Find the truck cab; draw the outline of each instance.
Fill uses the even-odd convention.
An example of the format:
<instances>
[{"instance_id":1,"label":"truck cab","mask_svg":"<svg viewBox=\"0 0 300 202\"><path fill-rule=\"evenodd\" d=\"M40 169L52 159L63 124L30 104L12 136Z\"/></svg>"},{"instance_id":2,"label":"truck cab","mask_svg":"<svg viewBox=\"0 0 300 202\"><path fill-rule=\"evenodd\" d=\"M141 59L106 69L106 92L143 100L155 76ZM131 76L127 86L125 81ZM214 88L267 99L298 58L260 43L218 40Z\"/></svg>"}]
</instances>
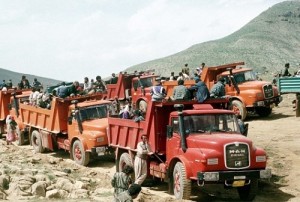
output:
<instances>
[{"instance_id":1,"label":"truck cab","mask_svg":"<svg viewBox=\"0 0 300 202\"><path fill-rule=\"evenodd\" d=\"M279 95L277 87L272 85L270 82L258 80L256 73L252 69L248 68L243 68L244 62L238 62L240 63L235 63L212 67L205 67L202 72L201 79L205 82L210 90L216 82L221 78L225 78L226 82L225 89L227 95L231 96L231 109L242 116L242 120L246 118L248 113L255 113L263 117L270 115L272 111L272 107L279 104L282 100L282 97Z\"/></svg>"}]
</instances>

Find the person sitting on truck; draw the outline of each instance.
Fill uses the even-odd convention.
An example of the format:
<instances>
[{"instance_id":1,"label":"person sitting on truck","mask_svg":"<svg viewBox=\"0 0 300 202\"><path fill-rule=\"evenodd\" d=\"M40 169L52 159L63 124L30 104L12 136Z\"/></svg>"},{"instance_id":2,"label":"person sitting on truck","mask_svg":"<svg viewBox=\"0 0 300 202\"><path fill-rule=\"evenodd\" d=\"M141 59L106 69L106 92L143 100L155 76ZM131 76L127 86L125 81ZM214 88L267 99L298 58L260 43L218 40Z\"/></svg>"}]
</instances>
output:
<instances>
[{"instance_id":1,"label":"person sitting on truck","mask_svg":"<svg viewBox=\"0 0 300 202\"><path fill-rule=\"evenodd\" d=\"M61 86L58 87L56 93L57 96L61 98L65 98L69 96L69 91L68 86L66 86L65 82L62 82Z\"/></svg>"},{"instance_id":2,"label":"person sitting on truck","mask_svg":"<svg viewBox=\"0 0 300 202\"><path fill-rule=\"evenodd\" d=\"M31 95L30 93L29 98L29 104L33 106L36 106L37 102L37 99L40 93L40 90L35 88L34 86L32 89Z\"/></svg>"},{"instance_id":3,"label":"person sitting on truck","mask_svg":"<svg viewBox=\"0 0 300 202\"><path fill-rule=\"evenodd\" d=\"M210 94L208 89L206 85L202 80L201 82L201 79L197 77L195 80L196 84L190 87L188 90L192 92L191 94L194 94L195 90L196 92L196 98L199 103L203 103L206 99L210 98Z\"/></svg>"},{"instance_id":4,"label":"person sitting on truck","mask_svg":"<svg viewBox=\"0 0 300 202\"><path fill-rule=\"evenodd\" d=\"M18 85L19 89L29 89L31 87L28 80L25 75L23 75L21 80L19 84Z\"/></svg>"},{"instance_id":5,"label":"person sitting on truck","mask_svg":"<svg viewBox=\"0 0 300 202\"><path fill-rule=\"evenodd\" d=\"M40 89L44 88L43 87L41 83L41 82L38 81L37 78L34 78L34 80L32 84L32 86L36 88L37 90L39 88Z\"/></svg>"},{"instance_id":6,"label":"person sitting on truck","mask_svg":"<svg viewBox=\"0 0 300 202\"><path fill-rule=\"evenodd\" d=\"M125 165L123 170L120 172L116 172L113 177L111 181L111 184L114 188L114 195L115 197L122 192L128 190L129 186L133 183L131 176L131 175L134 171L132 166L126 165Z\"/></svg>"},{"instance_id":7,"label":"person sitting on truck","mask_svg":"<svg viewBox=\"0 0 300 202\"><path fill-rule=\"evenodd\" d=\"M105 82L102 80L101 76L97 76L96 79L96 81L94 83L94 88L95 92L102 92L107 90Z\"/></svg>"},{"instance_id":8,"label":"person sitting on truck","mask_svg":"<svg viewBox=\"0 0 300 202\"><path fill-rule=\"evenodd\" d=\"M171 74L169 78L169 81L176 81L177 80L174 74L174 72L171 72Z\"/></svg>"},{"instance_id":9,"label":"person sitting on truck","mask_svg":"<svg viewBox=\"0 0 300 202\"><path fill-rule=\"evenodd\" d=\"M175 87L173 91L173 94L171 98L173 100L189 100L190 98L190 92L186 86L184 86L184 80L179 80L178 82L177 80L178 86Z\"/></svg>"},{"instance_id":10,"label":"person sitting on truck","mask_svg":"<svg viewBox=\"0 0 300 202\"><path fill-rule=\"evenodd\" d=\"M137 197L141 190L141 185L137 184L132 184L128 189L128 190L122 192L115 197L115 202L133 202L133 198L134 199Z\"/></svg>"},{"instance_id":11,"label":"person sitting on truck","mask_svg":"<svg viewBox=\"0 0 300 202\"><path fill-rule=\"evenodd\" d=\"M139 122L145 120L143 116L143 112L139 109L135 109L137 110L134 110L134 117L133 118L135 122Z\"/></svg>"},{"instance_id":12,"label":"person sitting on truck","mask_svg":"<svg viewBox=\"0 0 300 202\"><path fill-rule=\"evenodd\" d=\"M84 79L83 88L84 94L88 94L88 92L92 90L92 83L90 82L88 77L85 77Z\"/></svg>"},{"instance_id":13,"label":"person sitting on truck","mask_svg":"<svg viewBox=\"0 0 300 202\"><path fill-rule=\"evenodd\" d=\"M137 151L134 162L135 178L135 183L140 185L143 183L147 176L147 156L153 154L152 150L151 152L150 144L148 143L148 139L146 134L143 134L141 137L142 141L137 144Z\"/></svg>"},{"instance_id":14,"label":"person sitting on truck","mask_svg":"<svg viewBox=\"0 0 300 202\"><path fill-rule=\"evenodd\" d=\"M69 90L68 95L71 96L75 96L81 93L80 92L81 89L78 81L74 81L71 86L68 87L68 92Z\"/></svg>"},{"instance_id":15,"label":"person sitting on truck","mask_svg":"<svg viewBox=\"0 0 300 202\"><path fill-rule=\"evenodd\" d=\"M216 84L214 84L214 85L210 91L210 97L215 98L224 98L225 96L225 82L226 82L225 78L221 77L223 78L220 78Z\"/></svg>"},{"instance_id":16,"label":"person sitting on truck","mask_svg":"<svg viewBox=\"0 0 300 202\"><path fill-rule=\"evenodd\" d=\"M115 73L112 73L112 76L109 81L109 84L116 84L118 80L118 77L116 77Z\"/></svg>"},{"instance_id":17,"label":"person sitting on truck","mask_svg":"<svg viewBox=\"0 0 300 202\"><path fill-rule=\"evenodd\" d=\"M150 91L150 95L152 96L152 101L162 101L166 96L166 91L164 87L162 86L161 77L160 79L159 77L155 79L157 83L157 85L153 86L152 87Z\"/></svg>"},{"instance_id":18,"label":"person sitting on truck","mask_svg":"<svg viewBox=\"0 0 300 202\"><path fill-rule=\"evenodd\" d=\"M288 63L286 63L285 66L284 72L282 76L291 76L290 71L289 73L289 68L290 64Z\"/></svg>"}]
</instances>

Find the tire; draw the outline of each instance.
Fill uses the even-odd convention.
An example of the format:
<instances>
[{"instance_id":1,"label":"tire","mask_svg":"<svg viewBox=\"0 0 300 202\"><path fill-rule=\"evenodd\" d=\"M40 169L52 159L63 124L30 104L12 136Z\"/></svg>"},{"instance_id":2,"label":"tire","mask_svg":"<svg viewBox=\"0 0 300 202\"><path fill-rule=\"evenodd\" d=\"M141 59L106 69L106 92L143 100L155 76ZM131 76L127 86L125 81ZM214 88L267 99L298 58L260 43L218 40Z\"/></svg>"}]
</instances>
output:
<instances>
[{"instance_id":1,"label":"tire","mask_svg":"<svg viewBox=\"0 0 300 202\"><path fill-rule=\"evenodd\" d=\"M31 143L34 149L37 153L43 153L45 149L44 149L42 145L42 141L40 133L36 130L34 130L31 134Z\"/></svg>"},{"instance_id":2,"label":"tire","mask_svg":"<svg viewBox=\"0 0 300 202\"><path fill-rule=\"evenodd\" d=\"M255 197L257 193L258 189L258 181L257 179L255 180L251 180L251 183L248 185L241 187L237 188L239 196L242 201L252 201Z\"/></svg>"},{"instance_id":3,"label":"tire","mask_svg":"<svg viewBox=\"0 0 300 202\"><path fill-rule=\"evenodd\" d=\"M261 117L266 117L270 115L272 111L272 108L268 107L258 107L255 109L257 114Z\"/></svg>"},{"instance_id":4,"label":"tire","mask_svg":"<svg viewBox=\"0 0 300 202\"><path fill-rule=\"evenodd\" d=\"M230 109L233 111L237 114L240 114L241 116L241 120L245 120L247 115L247 111L246 108L242 102L238 100L234 100L231 102Z\"/></svg>"},{"instance_id":5,"label":"tire","mask_svg":"<svg viewBox=\"0 0 300 202\"><path fill-rule=\"evenodd\" d=\"M138 109L139 109L144 113L146 113L147 108L147 104L145 100L141 100L138 105Z\"/></svg>"},{"instance_id":6,"label":"tire","mask_svg":"<svg viewBox=\"0 0 300 202\"><path fill-rule=\"evenodd\" d=\"M120 173L124 168L126 164L127 165L134 167L133 166L133 164L130 156L129 153L125 153L127 152L123 153L120 157L119 161L118 162L118 167Z\"/></svg>"},{"instance_id":7,"label":"tire","mask_svg":"<svg viewBox=\"0 0 300 202\"><path fill-rule=\"evenodd\" d=\"M72 158L77 164L85 166L88 165L88 164L90 160L90 154L89 152L85 152L84 148L80 140L77 140L73 143L72 148Z\"/></svg>"},{"instance_id":8,"label":"tire","mask_svg":"<svg viewBox=\"0 0 300 202\"><path fill-rule=\"evenodd\" d=\"M4 138L3 137L2 134L4 134L4 126L2 125L0 125L0 139ZM1 123L0 122L0 124L1 124Z\"/></svg>"},{"instance_id":9,"label":"tire","mask_svg":"<svg viewBox=\"0 0 300 202\"><path fill-rule=\"evenodd\" d=\"M181 162L177 162L174 168L173 173L173 187L174 195L176 198L177 199L183 199L187 200L190 198L191 192L191 180L187 179L186 172L185 168Z\"/></svg>"}]
</instances>

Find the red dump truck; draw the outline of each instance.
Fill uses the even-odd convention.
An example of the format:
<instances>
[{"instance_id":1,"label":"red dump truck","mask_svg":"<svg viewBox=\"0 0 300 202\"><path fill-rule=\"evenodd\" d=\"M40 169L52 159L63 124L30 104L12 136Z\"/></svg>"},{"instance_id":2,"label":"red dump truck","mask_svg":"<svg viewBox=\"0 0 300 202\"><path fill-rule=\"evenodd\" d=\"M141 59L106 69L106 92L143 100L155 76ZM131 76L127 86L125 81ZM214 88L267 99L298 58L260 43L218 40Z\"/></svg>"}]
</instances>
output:
<instances>
[{"instance_id":1,"label":"red dump truck","mask_svg":"<svg viewBox=\"0 0 300 202\"><path fill-rule=\"evenodd\" d=\"M231 103L231 107L234 111L242 116L242 119L245 119L248 113L257 114L262 117L270 115L272 111L273 106L278 104L282 101L282 97L279 94L277 87L272 85L270 82L258 80L256 73L250 68L243 68L244 62L237 62L239 63L234 63L211 67L204 67L202 72L201 79L205 82L209 89L221 78L225 78L226 82L225 88L226 94L232 97Z\"/></svg>"},{"instance_id":2,"label":"red dump truck","mask_svg":"<svg viewBox=\"0 0 300 202\"><path fill-rule=\"evenodd\" d=\"M121 73L119 74L117 84L107 84L107 95L104 97L107 99L112 100L116 97L119 97L118 98L121 102L127 100L131 100L133 105L142 110L145 111L147 107L147 102L152 99L151 98L150 91L152 86L156 84L155 79L160 76L154 74L153 72L142 72L138 73L131 74L125 73Z\"/></svg>"},{"instance_id":3,"label":"red dump truck","mask_svg":"<svg viewBox=\"0 0 300 202\"><path fill-rule=\"evenodd\" d=\"M28 105L28 97L22 96L13 96L11 99L11 107L10 114L16 117L16 121L20 131L19 138L19 142L23 142L27 139L29 140L36 152L42 152L46 149L53 151L58 149L62 149L70 152L70 157L77 163L81 165L86 165L89 163L90 157L95 157L108 151L108 144L106 131L108 123L107 120L108 111L110 106L110 101L102 100L102 94L95 94L85 96L71 97L63 99L56 97L55 96L51 102L51 109L46 109L35 106Z\"/></svg>"},{"instance_id":4,"label":"red dump truck","mask_svg":"<svg viewBox=\"0 0 300 202\"><path fill-rule=\"evenodd\" d=\"M169 182L169 191L174 194L177 199L189 199L191 192L191 188L192 182L196 182L200 186L206 186L210 184L223 184L227 188L237 188L239 195L242 200L251 200L255 197L258 186L258 179L271 178L271 171L266 169L267 157L266 152L262 149L254 146L251 140L241 134L236 117L233 111L221 109L215 109L211 106L219 107L212 102L217 102L217 100L212 99L203 104L199 104L195 101L181 102L156 102L148 101L147 111L145 117L145 121L135 122L133 120L108 117L108 138L110 146L115 149L116 159L116 170L120 172L126 164L133 165L134 160L136 153L136 147L141 138L141 134L147 134L151 148L154 153L148 160L148 175Z\"/></svg>"}]
</instances>

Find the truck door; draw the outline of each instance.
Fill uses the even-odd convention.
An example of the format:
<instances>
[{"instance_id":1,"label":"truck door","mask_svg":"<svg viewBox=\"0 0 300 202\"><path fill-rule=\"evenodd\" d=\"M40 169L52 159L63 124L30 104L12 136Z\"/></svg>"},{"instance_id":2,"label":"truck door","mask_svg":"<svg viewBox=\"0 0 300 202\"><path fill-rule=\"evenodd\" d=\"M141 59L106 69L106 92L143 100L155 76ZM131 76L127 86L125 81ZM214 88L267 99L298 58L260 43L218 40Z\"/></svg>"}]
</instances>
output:
<instances>
[{"instance_id":1,"label":"truck door","mask_svg":"<svg viewBox=\"0 0 300 202\"><path fill-rule=\"evenodd\" d=\"M167 137L167 142L166 149L167 159L171 159L174 157L172 156L178 155L178 154L181 149L181 141L180 143L181 137L179 131L179 121L177 117L175 117L171 119L171 126L173 130L172 133L172 135Z\"/></svg>"}]
</instances>

